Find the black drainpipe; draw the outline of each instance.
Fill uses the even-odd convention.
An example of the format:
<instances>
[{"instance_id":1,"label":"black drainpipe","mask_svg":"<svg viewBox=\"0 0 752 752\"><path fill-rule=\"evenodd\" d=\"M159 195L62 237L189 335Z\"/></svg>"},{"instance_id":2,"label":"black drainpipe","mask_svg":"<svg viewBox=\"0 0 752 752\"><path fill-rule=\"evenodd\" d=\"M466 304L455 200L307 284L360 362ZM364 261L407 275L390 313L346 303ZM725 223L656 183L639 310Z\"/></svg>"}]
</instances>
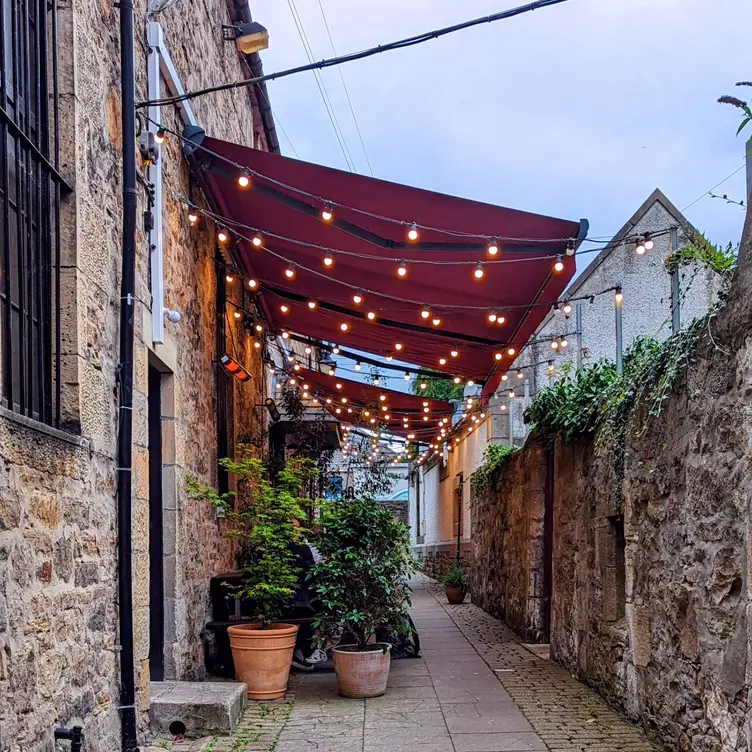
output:
<instances>
[{"instance_id":1,"label":"black drainpipe","mask_svg":"<svg viewBox=\"0 0 752 752\"><path fill-rule=\"evenodd\" d=\"M137 750L133 629L132 552L132 407L135 289L135 267L137 200L134 25L133 0L120 0L122 143L123 165L123 209L122 268L120 314L120 361L118 369L119 398L117 465L118 533L118 594L120 654L120 702L122 751L127 752Z\"/></svg>"}]
</instances>

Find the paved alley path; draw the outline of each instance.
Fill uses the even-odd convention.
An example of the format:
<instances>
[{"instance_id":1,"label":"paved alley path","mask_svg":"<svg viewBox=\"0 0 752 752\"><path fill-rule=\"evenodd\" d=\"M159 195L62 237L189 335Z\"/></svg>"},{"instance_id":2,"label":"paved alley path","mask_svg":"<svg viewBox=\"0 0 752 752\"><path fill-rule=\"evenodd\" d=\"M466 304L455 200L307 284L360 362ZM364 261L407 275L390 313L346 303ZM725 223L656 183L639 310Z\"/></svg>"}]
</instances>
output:
<instances>
[{"instance_id":1,"label":"paved alley path","mask_svg":"<svg viewBox=\"0 0 752 752\"><path fill-rule=\"evenodd\" d=\"M658 749L647 741L639 728L621 718L602 699L553 662L528 650L508 628L472 604L448 606L442 589L428 580L415 583L412 615L420 635L422 658L392 661L387 695L363 701L339 697L333 670L319 669L310 674L292 674L288 696L282 701L250 704L234 736L161 747L194 752L441 752L523 752L541 750L556 752L652 752Z\"/></svg>"}]
</instances>

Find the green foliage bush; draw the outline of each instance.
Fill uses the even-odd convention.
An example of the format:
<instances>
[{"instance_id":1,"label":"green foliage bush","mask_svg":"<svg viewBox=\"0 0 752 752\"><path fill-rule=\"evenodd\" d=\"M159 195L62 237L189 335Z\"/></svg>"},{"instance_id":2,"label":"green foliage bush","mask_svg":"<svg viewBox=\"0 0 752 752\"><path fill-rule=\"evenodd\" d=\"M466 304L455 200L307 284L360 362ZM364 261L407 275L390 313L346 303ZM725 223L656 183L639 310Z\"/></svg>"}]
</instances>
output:
<instances>
[{"instance_id":1,"label":"green foliage bush","mask_svg":"<svg viewBox=\"0 0 752 752\"><path fill-rule=\"evenodd\" d=\"M390 510L369 499L352 501L334 501L323 506L320 521L320 532L314 543L324 559L316 564L309 575L312 589L320 610L315 622L321 632L322 641L333 638L344 624L355 639L359 650L363 651L378 629L403 624L411 601L408 578L417 565L410 554L409 530Z\"/></svg>"},{"instance_id":2,"label":"green foliage bush","mask_svg":"<svg viewBox=\"0 0 752 752\"><path fill-rule=\"evenodd\" d=\"M520 448L519 447L496 444L491 444L486 448L482 465L470 476L471 487L473 494L480 493L491 485L492 478L495 471L502 466L508 457Z\"/></svg>"},{"instance_id":3,"label":"green foliage bush","mask_svg":"<svg viewBox=\"0 0 752 752\"><path fill-rule=\"evenodd\" d=\"M442 577L441 582L447 587L452 587L467 588L467 582L465 574L463 570L460 566L456 565Z\"/></svg>"},{"instance_id":4,"label":"green foliage bush","mask_svg":"<svg viewBox=\"0 0 752 752\"><path fill-rule=\"evenodd\" d=\"M255 615L266 627L278 620L289 606L295 594L300 573L291 545L301 533L292 521L306 519L305 507L311 502L302 495L303 489L319 473L311 460L291 460L278 471L275 487L269 483L267 469L261 460L252 456L250 447L241 445L238 449L238 459L223 458L220 463L237 480L237 491L218 494L213 487L202 484L193 476L186 476L186 487L189 497L197 501L209 502L221 517L226 519L225 536L239 542L242 584L232 593L237 597L250 599L254 605Z\"/></svg>"},{"instance_id":5,"label":"green foliage bush","mask_svg":"<svg viewBox=\"0 0 752 752\"><path fill-rule=\"evenodd\" d=\"M410 384L410 388L413 394L422 396L428 399L445 400L443 401L456 400L462 400L464 395L464 384L455 385L451 379L441 379L424 375L422 371ZM426 383L428 387L424 390L420 388L420 383Z\"/></svg>"}]
</instances>

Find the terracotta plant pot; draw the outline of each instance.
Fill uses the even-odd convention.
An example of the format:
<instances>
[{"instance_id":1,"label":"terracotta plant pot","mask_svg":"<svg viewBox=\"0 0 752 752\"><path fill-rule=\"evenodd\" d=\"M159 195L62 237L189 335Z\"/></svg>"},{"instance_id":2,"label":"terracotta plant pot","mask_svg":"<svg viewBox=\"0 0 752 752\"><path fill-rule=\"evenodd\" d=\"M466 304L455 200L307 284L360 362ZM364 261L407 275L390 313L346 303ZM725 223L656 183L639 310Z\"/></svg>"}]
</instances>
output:
<instances>
[{"instance_id":1,"label":"terracotta plant pot","mask_svg":"<svg viewBox=\"0 0 752 752\"><path fill-rule=\"evenodd\" d=\"M391 645L382 643L369 644L370 651L359 652L353 647L333 648L332 653L340 694L346 697L355 698L365 698L381 696L385 693L390 668L391 654Z\"/></svg>"},{"instance_id":2,"label":"terracotta plant pot","mask_svg":"<svg viewBox=\"0 0 752 752\"><path fill-rule=\"evenodd\" d=\"M464 602L466 595L466 588L459 586L446 586L445 591L449 604L460 604Z\"/></svg>"},{"instance_id":3,"label":"terracotta plant pot","mask_svg":"<svg viewBox=\"0 0 752 752\"><path fill-rule=\"evenodd\" d=\"M286 692L298 626L285 624L273 624L268 628L264 629L257 623L228 626L228 632L237 679L246 684L248 689L248 698L255 700L267 700L281 698Z\"/></svg>"}]
</instances>

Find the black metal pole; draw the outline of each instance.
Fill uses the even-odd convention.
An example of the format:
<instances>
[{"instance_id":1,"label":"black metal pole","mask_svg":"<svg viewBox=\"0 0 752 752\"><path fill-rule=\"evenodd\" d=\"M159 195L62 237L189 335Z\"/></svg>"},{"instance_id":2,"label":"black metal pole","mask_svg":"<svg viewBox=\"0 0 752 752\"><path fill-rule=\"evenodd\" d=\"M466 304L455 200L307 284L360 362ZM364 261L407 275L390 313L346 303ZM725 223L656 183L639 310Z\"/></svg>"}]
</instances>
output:
<instances>
[{"instance_id":1,"label":"black metal pole","mask_svg":"<svg viewBox=\"0 0 752 752\"><path fill-rule=\"evenodd\" d=\"M120 654L120 703L122 748L124 752L132 752L137 749L133 631L132 555L132 406L135 290L135 267L137 204L134 23L133 0L120 0L122 139L123 167L123 212L122 267L120 311L120 339L118 440L117 455L118 537L118 571Z\"/></svg>"}]
</instances>

